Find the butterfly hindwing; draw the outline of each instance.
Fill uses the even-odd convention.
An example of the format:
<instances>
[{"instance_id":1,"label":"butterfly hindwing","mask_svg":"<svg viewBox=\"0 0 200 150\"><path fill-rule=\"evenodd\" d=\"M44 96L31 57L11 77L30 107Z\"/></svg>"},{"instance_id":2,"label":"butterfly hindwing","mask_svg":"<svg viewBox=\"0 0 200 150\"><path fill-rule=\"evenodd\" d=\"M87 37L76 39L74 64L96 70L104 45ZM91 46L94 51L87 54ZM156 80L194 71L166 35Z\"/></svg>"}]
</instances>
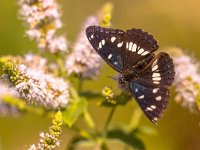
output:
<instances>
[{"instance_id":1,"label":"butterfly hindwing","mask_svg":"<svg viewBox=\"0 0 200 150\"><path fill-rule=\"evenodd\" d=\"M113 68L117 71L120 72L124 71L123 70L123 62L122 53L124 48L124 44L125 32L121 30L118 29L104 28L97 26L89 26L86 30L86 34L89 41L98 54Z\"/></svg>"},{"instance_id":2,"label":"butterfly hindwing","mask_svg":"<svg viewBox=\"0 0 200 150\"><path fill-rule=\"evenodd\" d=\"M151 53L158 49L158 45L157 41L153 38L153 36L146 32L145 32L141 29L131 29L126 31L126 37L125 44L126 42L126 47L124 50L123 54L124 62L123 60L124 68L129 68L135 65L139 61L143 59L149 55Z\"/></svg>"},{"instance_id":3,"label":"butterfly hindwing","mask_svg":"<svg viewBox=\"0 0 200 150\"><path fill-rule=\"evenodd\" d=\"M144 113L152 122L156 123L158 119L162 116L162 114L167 107L169 95L170 95L168 88L164 87L159 87L152 84L146 83L144 81L140 80L135 80L137 81L131 81L129 84L129 88L131 93L141 108Z\"/></svg>"},{"instance_id":4,"label":"butterfly hindwing","mask_svg":"<svg viewBox=\"0 0 200 150\"><path fill-rule=\"evenodd\" d=\"M160 86L167 86L167 87L171 85L174 79L175 74L173 61L166 52L161 52L143 69L139 75L139 78L145 82L148 82L150 84L154 84Z\"/></svg>"}]
</instances>

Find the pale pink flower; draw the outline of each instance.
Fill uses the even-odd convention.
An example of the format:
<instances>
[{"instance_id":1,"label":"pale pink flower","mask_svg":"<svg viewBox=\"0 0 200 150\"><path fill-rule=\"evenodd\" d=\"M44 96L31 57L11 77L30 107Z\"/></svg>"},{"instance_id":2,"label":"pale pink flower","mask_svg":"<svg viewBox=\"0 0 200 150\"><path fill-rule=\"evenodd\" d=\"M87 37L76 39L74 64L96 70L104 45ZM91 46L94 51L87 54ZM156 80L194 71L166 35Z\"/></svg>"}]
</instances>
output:
<instances>
[{"instance_id":1,"label":"pale pink flower","mask_svg":"<svg viewBox=\"0 0 200 150\"><path fill-rule=\"evenodd\" d=\"M85 30L88 26L93 25L98 25L99 23L98 17L92 16L86 20L86 21L84 26L73 47L73 52L66 58L66 62L65 65L66 69L69 74L74 73L78 75L80 75L84 78L89 78L93 77L99 73L99 71L101 64L101 59L100 57L95 51L90 44L85 34Z\"/></svg>"},{"instance_id":2,"label":"pale pink flower","mask_svg":"<svg viewBox=\"0 0 200 150\"><path fill-rule=\"evenodd\" d=\"M61 13L59 9L59 7L55 0L21 0L19 4L21 8L20 11L20 15L27 27L27 29L26 33L31 39L35 39L37 41L38 45L39 48L44 51L48 51L51 53L55 53L60 51L65 52L67 51L67 42L65 37L61 36L57 37L56 35L56 31L60 28L62 27L61 17Z\"/></svg>"}]
</instances>

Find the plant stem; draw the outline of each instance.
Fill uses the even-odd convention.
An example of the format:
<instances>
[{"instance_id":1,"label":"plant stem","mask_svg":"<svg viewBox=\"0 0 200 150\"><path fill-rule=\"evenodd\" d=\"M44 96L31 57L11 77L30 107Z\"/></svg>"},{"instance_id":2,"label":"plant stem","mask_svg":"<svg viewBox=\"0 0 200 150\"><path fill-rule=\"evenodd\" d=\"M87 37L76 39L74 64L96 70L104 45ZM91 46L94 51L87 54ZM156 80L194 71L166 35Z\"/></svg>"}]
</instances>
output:
<instances>
[{"instance_id":1,"label":"plant stem","mask_svg":"<svg viewBox=\"0 0 200 150\"><path fill-rule=\"evenodd\" d=\"M76 90L73 86L70 86L69 90L72 98L75 100L79 100L80 98Z\"/></svg>"},{"instance_id":2,"label":"plant stem","mask_svg":"<svg viewBox=\"0 0 200 150\"><path fill-rule=\"evenodd\" d=\"M66 72L65 67L63 61L58 54L57 56L56 54L56 60L60 70L60 75L64 77L66 76Z\"/></svg>"},{"instance_id":3,"label":"plant stem","mask_svg":"<svg viewBox=\"0 0 200 150\"><path fill-rule=\"evenodd\" d=\"M78 81L78 92L81 93L82 92L83 84L84 78L83 80L82 75L80 75L80 77Z\"/></svg>"},{"instance_id":4,"label":"plant stem","mask_svg":"<svg viewBox=\"0 0 200 150\"><path fill-rule=\"evenodd\" d=\"M89 126L90 129L95 129L95 126L94 121L93 121L91 116L87 110L84 111L84 115L85 121L86 121L88 126Z\"/></svg>"},{"instance_id":5,"label":"plant stem","mask_svg":"<svg viewBox=\"0 0 200 150\"><path fill-rule=\"evenodd\" d=\"M113 106L108 117L104 127L104 132L106 135L107 130L112 118L114 113L116 109L116 106Z\"/></svg>"}]
</instances>

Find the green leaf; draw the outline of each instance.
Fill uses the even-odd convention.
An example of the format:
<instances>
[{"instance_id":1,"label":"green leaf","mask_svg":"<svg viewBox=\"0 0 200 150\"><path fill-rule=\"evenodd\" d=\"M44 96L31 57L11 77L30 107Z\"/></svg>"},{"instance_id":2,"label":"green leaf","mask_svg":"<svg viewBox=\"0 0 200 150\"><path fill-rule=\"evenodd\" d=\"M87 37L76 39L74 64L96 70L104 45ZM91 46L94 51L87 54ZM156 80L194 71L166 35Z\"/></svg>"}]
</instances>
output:
<instances>
[{"instance_id":1,"label":"green leaf","mask_svg":"<svg viewBox=\"0 0 200 150\"><path fill-rule=\"evenodd\" d=\"M134 134L126 132L121 129L111 129L113 130L109 130L107 133L107 138L111 139L115 139L119 140L124 143L128 145L134 149L141 150L145 150L145 148L144 144L141 139L140 139Z\"/></svg>"},{"instance_id":2,"label":"green leaf","mask_svg":"<svg viewBox=\"0 0 200 150\"><path fill-rule=\"evenodd\" d=\"M70 127L72 126L81 114L83 114L83 113L87 108L87 100L83 98L77 101L75 101L69 105L69 107L64 111L63 112L64 122Z\"/></svg>"}]
</instances>

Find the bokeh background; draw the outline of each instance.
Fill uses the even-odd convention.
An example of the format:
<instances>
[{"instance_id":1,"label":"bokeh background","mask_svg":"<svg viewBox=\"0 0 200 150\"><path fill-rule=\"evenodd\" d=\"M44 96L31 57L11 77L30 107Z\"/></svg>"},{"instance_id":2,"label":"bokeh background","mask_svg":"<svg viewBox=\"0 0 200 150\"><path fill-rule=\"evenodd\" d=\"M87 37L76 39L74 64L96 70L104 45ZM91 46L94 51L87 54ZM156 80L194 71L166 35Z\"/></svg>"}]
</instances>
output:
<instances>
[{"instance_id":1,"label":"bokeh background","mask_svg":"<svg viewBox=\"0 0 200 150\"><path fill-rule=\"evenodd\" d=\"M200 1L198 0L169 0L165 1L157 0L110 0L114 5L114 11L112 21L113 27L122 29L135 28L141 28L153 34L155 38L159 40L160 49L170 46L178 46L189 51L189 53L200 59ZM157 131L157 134L153 136L142 135L140 136L143 140L148 150L200 150L200 114L195 113L191 113L186 109L175 103L172 95L168 108L163 117L156 126L151 123L143 116L140 125L148 125ZM26 149L26 147L33 143L37 143L39 138L38 134L41 130L46 132L52 121L44 116L39 116L30 113L26 113L17 118L0 118L0 150L17 150ZM32 51L33 52L37 52L36 43L24 36L24 27L22 22L19 18L17 1L7 0L5 1L1 1L0 8L0 55L4 55L9 54L13 55L22 54ZM98 9L107 1L101 0L86 0L82 1L74 0L58 0L62 7L64 27L61 31L66 35L69 41L73 42L80 30L83 23L87 17L87 16L95 14ZM99 76L95 82L86 82L84 85L84 90L89 90L91 89L99 91L106 85L110 85L116 89L116 83L106 76L115 75L114 71L106 65L104 65ZM89 109L99 129L101 130L110 109L97 107L98 99L89 102ZM118 108L113 119L114 122L122 122L127 123L130 119L135 105L135 101L131 101L125 106ZM61 138L61 147L57 149L65 150L69 139L74 135L73 131L63 128L63 132ZM78 124L83 124L80 120ZM112 148L118 150L115 146Z\"/></svg>"}]
</instances>

